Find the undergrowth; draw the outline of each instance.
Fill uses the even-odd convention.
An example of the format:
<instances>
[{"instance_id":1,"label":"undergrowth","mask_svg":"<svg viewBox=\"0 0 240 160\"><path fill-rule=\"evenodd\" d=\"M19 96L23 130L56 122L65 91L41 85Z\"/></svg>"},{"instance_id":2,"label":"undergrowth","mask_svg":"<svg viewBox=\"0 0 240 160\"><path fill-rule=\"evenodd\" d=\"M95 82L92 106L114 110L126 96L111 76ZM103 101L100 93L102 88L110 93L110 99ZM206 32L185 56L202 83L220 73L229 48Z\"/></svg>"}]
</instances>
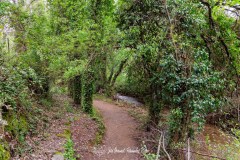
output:
<instances>
[{"instance_id":1,"label":"undergrowth","mask_svg":"<svg viewBox=\"0 0 240 160\"><path fill-rule=\"evenodd\" d=\"M91 114L91 118L96 122L98 126L98 130L96 134L96 136L93 142L96 146L97 145L101 144L105 131L105 127L104 125L103 118L99 112L99 111L94 108L93 109L93 113Z\"/></svg>"},{"instance_id":2,"label":"undergrowth","mask_svg":"<svg viewBox=\"0 0 240 160\"><path fill-rule=\"evenodd\" d=\"M64 154L64 158L67 160L76 160L74 149L74 144L71 138L72 137L68 137L66 142L64 146L65 150Z\"/></svg>"},{"instance_id":3,"label":"undergrowth","mask_svg":"<svg viewBox=\"0 0 240 160\"><path fill-rule=\"evenodd\" d=\"M61 134L59 134L56 136L66 138L66 141L64 145L64 151L63 156L64 154L64 159L69 160L76 160L74 148L74 144L71 138L71 133L70 129L65 129L63 133Z\"/></svg>"},{"instance_id":4,"label":"undergrowth","mask_svg":"<svg viewBox=\"0 0 240 160\"><path fill-rule=\"evenodd\" d=\"M5 148L7 148L5 143L1 141L0 140L1 145L0 143L0 159L3 160L9 160L10 158L10 152L7 150L10 150Z\"/></svg>"}]
</instances>

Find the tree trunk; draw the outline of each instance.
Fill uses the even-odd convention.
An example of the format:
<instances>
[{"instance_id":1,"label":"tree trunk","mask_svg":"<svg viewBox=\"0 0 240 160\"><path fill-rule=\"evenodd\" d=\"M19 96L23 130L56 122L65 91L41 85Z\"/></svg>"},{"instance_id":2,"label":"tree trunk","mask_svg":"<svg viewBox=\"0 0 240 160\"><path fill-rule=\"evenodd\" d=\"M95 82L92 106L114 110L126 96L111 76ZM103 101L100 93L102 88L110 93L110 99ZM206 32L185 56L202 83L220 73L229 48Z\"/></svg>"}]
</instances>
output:
<instances>
[{"instance_id":1,"label":"tree trunk","mask_svg":"<svg viewBox=\"0 0 240 160\"><path fill-rule=\"evenodd\" d=\"M159 99L158 94L157 92L159 88L157 88L159 87L153 84L151 84L151 88L150 86L152 93L151 100L149 108L149 121L147 126L147 130L150 131L151 129L151 127L155 127L158 126L160 119L160 113L162 106L161 108L161 103L159 103Z\"/></svg>"},{"instance_id":2,"label":"tree trunk","mask_svg":"<svg viewBox=\"0 0 240 160\"><path fill-rule=\"evenodd\" d=\"M74 103L76 104L80 104L81 102L81 76L80 75L75 77L74 76L73 85L73 95Z\"/></svg>"}]
</instances>

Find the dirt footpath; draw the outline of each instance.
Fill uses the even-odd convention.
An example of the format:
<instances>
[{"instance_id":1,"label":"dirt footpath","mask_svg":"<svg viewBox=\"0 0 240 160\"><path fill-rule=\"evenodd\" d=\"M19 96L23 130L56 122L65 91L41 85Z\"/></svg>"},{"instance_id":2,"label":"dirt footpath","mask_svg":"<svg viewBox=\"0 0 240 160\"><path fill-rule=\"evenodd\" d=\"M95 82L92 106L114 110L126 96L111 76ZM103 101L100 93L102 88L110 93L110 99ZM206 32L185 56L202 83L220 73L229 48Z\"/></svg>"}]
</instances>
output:
<instances>
[{"instance_id":1,"label":"dirt footpath","mask_svg":"<svg viewBox=\"0 0 240 160\"><path fill-rule=\"evenodd\" d=\"M122 108L116 105L106 102L98 100L94 100L94 107L96 107L100 112L103 117L104 123L106 128L104 140L103 138L103 144L95 149L94 152L94 159L105 160L138 160L142 159L140 153L140 146L136 139L139 135L139 132L137 128L138 126L137 122Z\"/></svg>"}]
</instances>

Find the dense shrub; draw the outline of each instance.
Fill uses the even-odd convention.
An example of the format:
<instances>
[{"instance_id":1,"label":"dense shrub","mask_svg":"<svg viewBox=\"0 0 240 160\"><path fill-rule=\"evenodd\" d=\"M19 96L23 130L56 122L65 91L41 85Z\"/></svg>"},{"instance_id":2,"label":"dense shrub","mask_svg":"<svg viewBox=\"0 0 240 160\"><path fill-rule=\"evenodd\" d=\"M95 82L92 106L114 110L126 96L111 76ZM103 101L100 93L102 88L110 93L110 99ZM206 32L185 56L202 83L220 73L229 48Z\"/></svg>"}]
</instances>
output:
<instances>
[{"instance_id":1,"label":"dense shrub","mask_svg":"<svg viewBox=\"0 0 240 160\"><path fill-rule=\"evenodd\" d=\"M2 112L3 119L7 121L7 126L5 126L5 131L9 133L12 139L16 140L20 143L23 143L26 135L29 134L29 130L34 131L37 123L35 118L39 116L33 117L33 115L37 114L38 110L36 108L37 104L35 98L35 86L41 86L41 82L35 74L34 70L30 69L22 69L18 67L11 68L4 64L1 65L0 72L0 105ZM28 80L31 79L31 82ZM1 156L1 150L0 153Z\"/></svg>"},{"instance_id":2,"label":"dense shrub","mask_svg":"<svg viewBox=\"0 0 240 160\"><path fill-rule=\"evenodd\" d=\"M86 70L82 76L82 88L81 105L82 107L85 112L91 114L93 111L92 107L93 103L93 77L94 79L93 74L93 72L91 70L87 70L87 72Z\"/></svg>"},{"instance_id":3,"label":"dense shrub","mask_svg":"<svg viewBox=\"0 0 240 160\"><path fill-rule=\"evenodd\" d=\"M76 104L80 104L81 102L81 76L76 76L75 78L74 76L73 86L74 92L73 93L73 97L74 101Z\"/></svg>"},{"instance_id":4,"label":"dense shrub","mask_svg":"<svg viewBox=\"0 0 240 160\"><path fill-rule=\"evenodd\" d=\"M162 68L161 73L157 76L160 78L156 82L160 83L162 87L160 92L161 96L161 102L163 106L168 106L172 109L169 123L171 140L173 140L185 142L188 137L193 137L193 132L197 129L202 129L205 122L205 119L208 114L214 112L222 106L223 98L223 89L224 79L222 79L219 73L212 70L211 62L210 64L207 53L204 51L197 51L195 54L194 63L191 67L187 66L183 62L175 60L173 56L166 56L161 64ZM188 68L189 70L189 74L185 74L185 70Z\"/></svg>"}]
</instances>

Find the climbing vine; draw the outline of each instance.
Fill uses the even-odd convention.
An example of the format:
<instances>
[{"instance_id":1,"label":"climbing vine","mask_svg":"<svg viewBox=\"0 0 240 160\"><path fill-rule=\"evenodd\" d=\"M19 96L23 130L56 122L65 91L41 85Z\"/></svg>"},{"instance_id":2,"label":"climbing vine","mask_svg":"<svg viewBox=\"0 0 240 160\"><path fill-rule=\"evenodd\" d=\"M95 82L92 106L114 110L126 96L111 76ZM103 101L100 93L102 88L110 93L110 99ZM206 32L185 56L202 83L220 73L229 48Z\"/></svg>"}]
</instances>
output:
<instances>
[{"instance_id":1,"label":"climbing vine","mask_svg":"<svg viewBox=\"0 0 240 160\"><path fill-rule=\"evenodd\" d=\"M61 89L63 94L68 94L73 100L77 107L90 115L94 115L93 102L93 95L100 93L113 97L118 92L128 95L136 96L145 103L148 114L146 130L151 131L161 128L167 135L168 147L170 152L175 144L185 143L189 139L193 140L197 132L201 132L207 122L207 116L217 115L217 124L223 116L233 122L230 126L238 123L239 119L239 111L234 99L238 99L240 82L240 45L239 0L224 1L212 0L118 0L81 0L77 1L71 0L46 0L33 1L23 0L15 1L1 0L0 5L0 122L4 124L4 128L19 144L23 142L26 136L33 132L37 125L38 117L43 111L39 108L46 99L51 99L54 95L53 88ZM0 158L5 159L9 158L7 145L0 144ZM163 120L163 110L169 110L167 121ZM71 148L68 153L72 156L72 142L68 141L66 147ZM234 104L231 109L225 106ZM230 133L234 134L231 129L227 129ZM234 125L234 129L240 126Z\"/></svg>"}]
</instances>

